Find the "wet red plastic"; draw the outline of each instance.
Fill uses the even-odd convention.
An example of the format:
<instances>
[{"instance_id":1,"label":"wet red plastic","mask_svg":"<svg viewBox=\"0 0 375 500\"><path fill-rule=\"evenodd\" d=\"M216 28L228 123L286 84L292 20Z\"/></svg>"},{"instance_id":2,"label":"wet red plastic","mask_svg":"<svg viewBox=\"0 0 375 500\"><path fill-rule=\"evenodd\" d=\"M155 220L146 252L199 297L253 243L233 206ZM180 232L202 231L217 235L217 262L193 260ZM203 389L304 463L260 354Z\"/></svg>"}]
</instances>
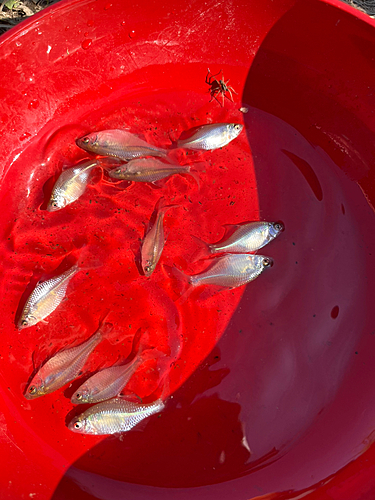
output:
<instances>
[{"instance_id":1,"label":"wet red plastic","mask_svg":"<svg viewBox=\"0 0 375 500\"><path fill-rule=\"evenodd\" d=\"M173 8L152 1L135 5L98 0L59 3L0 39L1 105L1 251L3 266L1 314L0 445L4 462L0 476L1 498L82 499L191 499L267 499L354 500L375 495L375 452L372 446L375 416L374 371L375 328L371 309L374 298L374 147L374 26L371 20L340 3L310 0L219 3L173 3ZM90 336L106 312L116 330L97 348L86 368L91 371L129 356L137 329L147 331L148 342L165 355L164 364L147 363L137 373L127 390L151 399L164 374L170 395L165 411L148 419L132 432L119 437L82 436L69 432L65 423L77 412L68 401L78 383L36 401L27 401L22 394L34 369L56 350ZM48 213L44 206L60 169L88 157L75 144L75 139L96 129L128 127L156 146L167 147L184 131L207 122L242 122L246 127L238 139L221 151L175 155L181 163L205 162L200 191L190 176L173 176L160 190L144 185L115 184L98 170L84 196L60 212ZM206 264L193 261L199 249L190 234L214 243L224 235L223 225L258 219L283 221L286 231L260 252L273 258L275 265L247 287L212 295L210 289L194 291L185 301L176 301L181 287L170 277L168 266L176 265L187 272L199 272ZM57 274L77 259L89 267L72 279L66 299L44 324L17 332L15 318L37 280ZM142 235L158 199L163 195L169 203L180 205L164 217L168 237L160 264L150 279L141 276L135 261ZM205 79L208 70L223 73L237 93L232 104L227 98L224 107L211 99Z\"/></svg>"}]
</instances>

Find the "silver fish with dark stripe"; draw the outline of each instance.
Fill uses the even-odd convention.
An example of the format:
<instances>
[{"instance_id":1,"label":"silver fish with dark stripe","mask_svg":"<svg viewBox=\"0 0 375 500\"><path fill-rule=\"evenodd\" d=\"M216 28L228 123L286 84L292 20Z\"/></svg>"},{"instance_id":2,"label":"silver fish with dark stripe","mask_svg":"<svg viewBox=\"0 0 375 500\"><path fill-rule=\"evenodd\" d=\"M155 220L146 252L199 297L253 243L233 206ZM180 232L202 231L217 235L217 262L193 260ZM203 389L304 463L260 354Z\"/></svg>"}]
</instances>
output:
<instances>
[{"instance_id":1,"label":"silver fish with dark stripe","mask_svg":"<svg viewBox=\"0 0 375 500\"><path fill-rule=\"evenodd\" d=\"M155 158L144 158L133 160L109 171L109 177L136 182L143 182L154 183L175 174L187 174L193 177L199 186L199 178L197 174L191 171L191 166L187 165L183 166L175 164L167 164Z\"/></svg>"},{"instance_id":2,"label":"silver fish with dark stripe","mask_svg":"<svg viewBox=\"0 0 375 500\"><path fill-rule=\"evenodd\" d=\"M40 369L32 380L25 393L25 399L34 399L52 392L64 386L64 385L78 377L88 358L91 353L102 340L104 336L112 329L112 324L105 324L98 331L87 340L78 346L61 350L46 362Z\"/></svg>"},{"instance_id":3,"label":"silver fish with dark stripe","mask_svg":"<svg viewBox=\"0 0 375 500\"><path fill-rule=\"evenodd\" d=\"M47 317L57 308L64 298L66 293L67 288L70 281L81 269L78 265L75 265L63 273L57 276L38 284L37 285L27 300L24 307L18 322L18 328L21 329L33 326Z\"/></svg>"},{"instance_id":4,"label":"silver fish with dark stripe","mask_svg":"<svg viewBox=\"0 0 375 500\"><path fill-rule=\"evenodd\" d=\"M209 244L196 237L193 238L205 245L207 249L210 253L239 253L254 252L262 248L276 238L284 229L284 225L280 222L271 223L273 222L256 221L247 224L235 226L237 228L230 237L221 243Z\"/></svg>"},{"instance_id":5,"label":"silver fish with dark stripe","mask_svg":"<svg viewBox=\"0 0 375 500\"><path fill-rule=\"evenodd\" d=\"M136 403L120 398L116 398L95 405L90 408L76 417L68 424L68 428L74 432L83 434L102 435L106 435L129 431L144 419L163 410L165 406L161 398L149 404Z\"/></svg>"},{"instance_id":6,"label":"silver fish with dark stripe","mask_svg":"<svg viewBox=\"0 0 375 500\"><path fill-rule=\"evenodd\" d=\"M155 223L151 226L149 226L148 230L143 242L141 252L141 263L144 274L148 277L152 274L161 256L165 242L163 222L165 213L171 208L179 206L177 205L170 205L166 206L165 203L164 198L160 198L155 208L157 212Z\"/></svg>"},{"instance_id":7,"label":"silver fish with dark stripe","mask_svg":"<svg viewBox=\"0 0 375 500\"><path fill-rule=\"evenodd\" d=\"M128 382L139 366L143 361L140 357L136 357L132 362L125 365L112 366L104 369L96 373L80 386L71 398L71 402L74 404L80 404L95 403L110 399L118 395Z\"/></svg>"},{"instance_id":8,"label":"silver fish with dark stripe","mask_svg":"<svg viewBox=\"0 0 375 500\"><path fill-rule=\"evenodd\" d=\"M205 272L194 275L187 275L176 268L172 271L186 282L194 287L201 285L214 285L225 288L236 288L252 281L258 277L266 268L271 267L273 263L272 259L261 255L243 254L230 254L213 259L212 263Z\"/></svg>"},{"instance_id":9,"label":"silver fish with dark stripe","mask_svg":"<svg viewBox=\"0 0 375 500\"><path fill-rule=\"evenodd\" d=\"M243 128L243 125L234 123L218 123L216 124L210 124L199 127L192 136L186 139L180 140L177 141L177 147L182 148L196 150L213 150L224 147L237 137L241 132Z\"/></svg>"},{"instance_id":10,"label":"silver fish with dark stripe","mask_svg":"<svg viewBox=\"0 0 375 500\"><path fill-rule=\"evenodd\" d=\"M121 159L127 161L137 158L151 156L166 157L168 152L160 148L154 147L133 134L125 130L115 129L111 129L88 134L76 140L76 144L84 150L98 155L107 156L113 156Z\"/></svg>"},{"instance_id":11,"label":"silver fish with dark stripe","mask_svg":"<svg viewBox=\"0 0 375 500\"><path fill-rule=\"evenodd\" d=\"M87 160L68 169L63 171L57 180L52 190L51 196L47 208L48 211L57 211L72 203L78 199L85 191L93 169L98 166L98 162L94 160L87 161Z\"/></svg>"}]
</instances>

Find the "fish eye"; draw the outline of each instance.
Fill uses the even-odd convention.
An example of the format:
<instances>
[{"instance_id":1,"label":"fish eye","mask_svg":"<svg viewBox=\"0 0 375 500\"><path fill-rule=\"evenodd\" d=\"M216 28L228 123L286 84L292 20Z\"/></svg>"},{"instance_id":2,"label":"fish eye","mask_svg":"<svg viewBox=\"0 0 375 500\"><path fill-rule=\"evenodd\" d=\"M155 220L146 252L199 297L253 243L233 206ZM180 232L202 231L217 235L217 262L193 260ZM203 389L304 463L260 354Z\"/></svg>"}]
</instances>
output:
<instances>
[{"instance_id":1,"label":"fish eye","mask_svg":"<svg viewBox=\"0 0 375 500\"><path fill-rule=\"evenodd\" d=\"M263 266L266 267L271 267L273 263L272 259L271 259L267 257L266 256L263 260Z\"/></svg>"},{"instance_id":2,"label":"fish eye","mask_svg":"<svg viewBox=\"0 0 375 500\"><path fill-rule=\"evenodd\" d=\"M151 270L151 266L145 266L145 272L150 272Z\"/></svg>"},{"instance_id":3,"label":"fish eye","mask_svg":"<svg viewBox=\"0 0 375 500\"><path fill-rule=\"evenodd\" d=\"M56 202L52 203L53 208L54 207L57 207L58 206L57 202Z\"/></svg>"},{"instance_id":4,"label":"fish eye","mask_svg":"<svg viewBox=\"0 0 375 500\"><path fill-rule=\"evenodd\" d=\"M35 394L37 390L36 386L30 386L28 390L29 393L31 394Z\"/></svg>"},{"instance_id":5,"label":"fish eye","mask_svg":"<svg viewBox=\"0 0 375 500\"><path fill-rule=\"evenodd\" d=\"M27 326L28 325L28 321L25 319L21 321L21 325L23 326Z\"/></svg>"},{"instance_id":6,"label":"fish eye","mask_svg":"<svg viewBox=\"0 0 375 500\"><path fill-rule=\"evenodd\" d=\"M284 230L284 226L281 222L277 222L273 224L275 225L274 226L275 230L279 231L283 231Z\"/></svg>"},{"instance_id":7,"label":"fish eye","mask_svg":"<svg viewBox=\"0 0 375 500\"><path fill-rule=\"evenodd\" d=\"M82 423L80 421L76 421L74 424L74 428L78 430L79 429L82 427Z\"/></svg>"},{"instance_id":8,"label":"fish eye","mask_svg":"<svg viewBox=\"0 0 375 500\"><path fill-rule=\"evenodd\" d=\"M82 141L84 144L88 144L90 141L89 137L84 137L82 140Z\"/></svg>"},{"instance_id":9,"label":"fish eye","mask_svg":"<svg viewBox=\"0 0 375 500\"><path fill-rule=\"evenodd\" d=\"M81 398L82 400L82 394L78 393L76 395L76 399L80 400Z\"/></svg>"},{"instance_id":10,"label":"fish eye","mask_svg":"<svg viewBox=\"0 0 375 500\"><path fill-rule=\"evenodd\" d=\"M240 130L241 129L241 125L239 124L235 124L234 128L236 129L234 130Z\"/></svg>"}]
</instances>

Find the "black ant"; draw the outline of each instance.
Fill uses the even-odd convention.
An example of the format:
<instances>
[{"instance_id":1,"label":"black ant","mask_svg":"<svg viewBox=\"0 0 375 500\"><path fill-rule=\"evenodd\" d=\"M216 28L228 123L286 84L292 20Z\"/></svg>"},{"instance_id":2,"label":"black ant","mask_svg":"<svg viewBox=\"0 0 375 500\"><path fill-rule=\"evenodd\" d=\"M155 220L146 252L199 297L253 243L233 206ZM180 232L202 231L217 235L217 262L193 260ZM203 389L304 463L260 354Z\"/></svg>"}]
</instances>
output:
<instances>
[{"instance_id":1,"label":"black ant","mask_svg":"<svg viewBox=\"0 0 375 500\"><path fill-rule=\"evenodd\" d=\"M232 92L238 95L236 91L232 87L228 85L229 80L225 81L224 76L222 70L221 70L215 75L211 73L208 68L208 72L206 76L205 83L211 86L209 90L211 97L210 103L214 99L224 108L224 97L228 98L232 102L234 102ZM222 94L222 105L216 97L218 94ZM222 79L217 80L216 76L217 76L221 73ZM225 93L229 93L230 97Z\"/></svg>"}]
</instances>

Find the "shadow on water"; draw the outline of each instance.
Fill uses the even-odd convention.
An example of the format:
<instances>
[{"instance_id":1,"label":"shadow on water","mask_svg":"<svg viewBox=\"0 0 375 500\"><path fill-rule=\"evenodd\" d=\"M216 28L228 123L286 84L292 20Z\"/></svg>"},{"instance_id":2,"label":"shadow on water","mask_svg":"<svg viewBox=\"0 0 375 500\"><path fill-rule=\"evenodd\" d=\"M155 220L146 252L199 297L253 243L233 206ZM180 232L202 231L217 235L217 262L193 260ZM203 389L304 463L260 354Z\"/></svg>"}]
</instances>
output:
<instances>
[{"instance_id":1,"label":"shadow on water","mask_svg":"<svg viewBox=\"0 0 375 500\"><path fill-rule=\"evenodd\" d=\"M107 438L84 455L72 466L61 481L52 498L55 500L65 498L78 493L82 499L88 498L115 499L138 493L142 496L142 491L155 491L155 487L163 489L166 493L174 488L188 488L225 481L246 473L247 469L262 467L263 462L271 462L276 454L277 450L270 450L269 454L250 464L251 450L246 438L244 426L240 418L241 408L240 403L227 401L220 398L217 392L220 384L228 376L230 371L220 359L220 350L217 346L183 387L177 391L167 402L165 411L144 421L133 431L121 436L112 436Z\"/></svg>"}]
</instances>

